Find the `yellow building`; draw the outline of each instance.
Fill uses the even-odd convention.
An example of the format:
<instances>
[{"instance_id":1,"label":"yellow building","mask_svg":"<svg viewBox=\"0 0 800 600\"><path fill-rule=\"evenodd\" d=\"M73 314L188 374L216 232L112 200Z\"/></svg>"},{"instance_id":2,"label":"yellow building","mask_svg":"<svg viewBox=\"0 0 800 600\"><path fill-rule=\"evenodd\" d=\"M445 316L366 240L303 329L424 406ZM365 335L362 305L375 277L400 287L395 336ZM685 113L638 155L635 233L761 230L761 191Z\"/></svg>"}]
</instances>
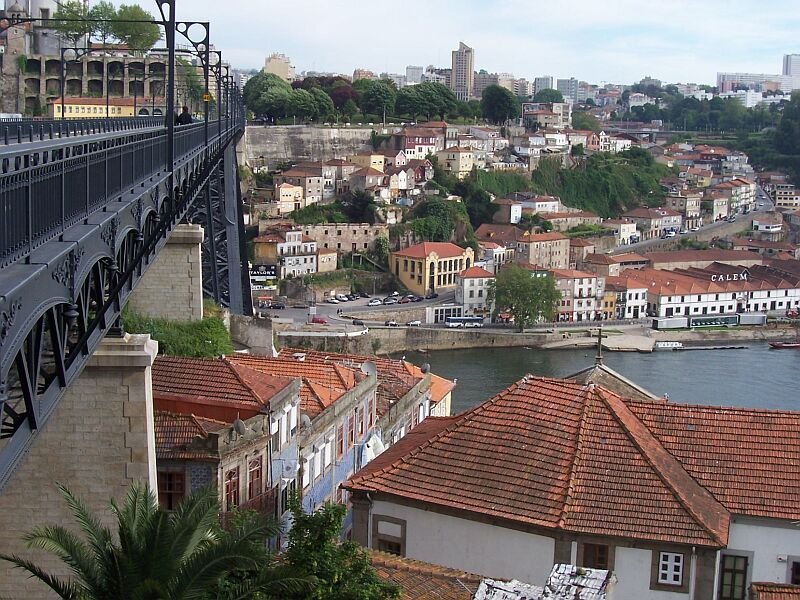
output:
<instances>
[{"instance_id":1,"label":"yellow building","mask_svg":"<svg viewBox=\"0 0 800 600\"><path fill-rule=\"evenodd\" d=\"M66 119L77 119L106 118L106 97L86 98L82 97L64 98L64 115ZM108 118L134 117L134 98L114 98L108 99ZM49 118L61 119L61 98L56 98L48 101L48 114ZM137 105L147 107L146 101L140 100Z\"/></svg>"},{"instance_id":2,"label":"yellow building","mask_svg":"<svg viewBox=\"0 0 800 600\"><path fill-rule=\"evenodd\" d=\"M317 272L319 273L332 272L337 270L337 261L338 255L337 250L326 248L318 248L317 253Z\"/></svg>"},{"instance_id":3,"label":"yellow building","mask_svg":"<svg viewBox=\"0 0 800 600\"><path fill-rule=\"evenodd\" d=\"M616 316L616 299L617 295L615 290L604 289L602 304L599 311L603 314L602 318L605 320L613 320Z\"/></svg>"},{"instance_id":4,"label":"yellow building","mask_svg":"<svg viewBox=\"0 0 800 600\"><path fill-rule=\"evenodd\" d=\"M459 179L463 179L472 171L474 163L474 157L473 150L470 148L456 146L437 152L437 156L439 163L443 170L454 175Z\"/></svg>"},{"instance_id":5,"label":"yellow building","mask_svg":"<svg viewBox=\"0 0 800 600\"><path fill-rule=\"evenodd\" d=\"M458 274L471 267L474 261L474 251L470 248L465 249L448 242L424 242L390 254L390 268L399 281L411 292L421 296L434 292L446 291L455 288Z\"/></svg>"},{"instance_id":6,"label":"yellow building","mask_svg":"<svg viewBox=\"0 0 800 600\"><path fill-rule=\"evenodd\" d=\"M372 152L364 152L350 156L346 159L351 163L355 164L363 168L371 168L383 172L385 167L386 156L382 153Z\"/></svg>"},{"instance_id":7,"label":"yellow building","mask_svg":"<svg viewBox=\"0 0 800 600\"><path fill-rule=\"evenodd\" d=\"M283 216L295 211L305 207L303 188L289 183L283 183L275 187L275 200L278 206L278 215Z\"/></svg>"}]
</instances>

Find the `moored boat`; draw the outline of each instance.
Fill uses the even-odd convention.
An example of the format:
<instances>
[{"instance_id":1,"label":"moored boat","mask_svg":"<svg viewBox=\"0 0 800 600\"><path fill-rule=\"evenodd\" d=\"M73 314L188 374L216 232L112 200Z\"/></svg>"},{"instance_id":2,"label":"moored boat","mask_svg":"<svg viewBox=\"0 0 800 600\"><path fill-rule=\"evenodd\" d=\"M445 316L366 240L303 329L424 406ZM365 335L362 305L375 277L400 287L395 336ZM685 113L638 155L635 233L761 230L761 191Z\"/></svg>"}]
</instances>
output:
<instances>
[{"instance_id":1,"label":"moored boat","mask_svg":"<svg viewBox=\"0 0 800 600\"><path fill-rule=\"evenodd\" d=\"M769 342L769 346L774 349L800 349L800 341L794 342L773 341Z\"/></svg>"}]
</instances>

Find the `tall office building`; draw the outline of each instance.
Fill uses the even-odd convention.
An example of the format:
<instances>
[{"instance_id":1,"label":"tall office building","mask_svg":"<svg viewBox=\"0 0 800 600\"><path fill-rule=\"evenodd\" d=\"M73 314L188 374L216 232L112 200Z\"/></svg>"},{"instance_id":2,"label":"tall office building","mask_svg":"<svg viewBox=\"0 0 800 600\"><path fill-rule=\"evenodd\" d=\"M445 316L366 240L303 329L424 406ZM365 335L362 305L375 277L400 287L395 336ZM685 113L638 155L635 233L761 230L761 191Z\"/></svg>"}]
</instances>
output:
<instances>
[{"instance_id":1,"label":"tall office building","mask_svg":"<svg viewBox=\"0 0 800 600\"><path fill-rule=\"evenodd\" d=\"M466 45L461 41L457 50L452 51L452 71L450 84L450 88L458 100L463 101L468 101L472 94L474 79L474 50Z\"/></svg>"},{"instance_id":2,"label":"tall office building","mask_svg":"<svg viewBox=\"0 0 800 600\"><path fill-rule=\"evenodd\" d=\"M544 89L554 89L553 76L541 76L534 79L534 94Z\"/></svg>"},{"instance_id":3,"label":"tall office building","mask_svg":"<svg viewBox=\"0 0 800 600\"><path fill-rule=\"evenodd\" d=\"M574 77L569 79L557 79L557 90L561 92L564 98L565 102L574 103L578 101L578 81Z\"/></svg>"},{"instance_id":4,"label":"tall office building","mask_svg":"<svg viewBox=\"0 0 800 600\"><path fill-rule=\"evenodd\" d=\"M265 60L264 72L275 74L290 83L295 80L295 67L291 65L290 59L285 55L278 53L274 53Z\"/></svg>"},{"instance_id":5,"label":"tall office building","mask_svg":"<svg viewBox=\"0 0 800 600\"><path fill-rule=\"evenodd\" d=\"M406 67L406 81L407 85L413 85L421 83L424 70L423 66L412 66L410 65Z\"/></svg>"},{"instance_id":6,"label":"tall office building","mask_svg":"<svg viewBox=\"0 0 800 600\"><path fill-rule=\"evenodd\" d=\"M800 77L800 54L788 54L783 56L783 67L782 74L786 76Z\"/></svg>"}]
</instances>

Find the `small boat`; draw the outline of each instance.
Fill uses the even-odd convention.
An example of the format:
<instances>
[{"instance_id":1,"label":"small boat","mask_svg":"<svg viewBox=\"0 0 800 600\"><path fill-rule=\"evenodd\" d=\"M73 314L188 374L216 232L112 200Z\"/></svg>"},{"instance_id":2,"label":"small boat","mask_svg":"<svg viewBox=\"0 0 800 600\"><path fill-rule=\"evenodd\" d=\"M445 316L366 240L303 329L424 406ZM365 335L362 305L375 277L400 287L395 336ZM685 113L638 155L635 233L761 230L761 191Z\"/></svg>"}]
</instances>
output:
<instances>
[{"instance_id":1,"label":"small boat","mask_svg":"<svg viewBox=\"0 0 800 600\"><path fill-rule=\"evenodd\" d=\"M684 347L682 342L678 341L656 341L654 345L654 350L680 350Z\"/></svg>"},{"instance_id":2,"label":"small boat","mask_svg":"<svg viewBox=\"0 0 800 600\"><path fill-rule=\"evenodd\" d=\"M773 341L769 342L769 346L774 349L800 349L800 341L794 342Z\"/></svg>"}]
</instances>

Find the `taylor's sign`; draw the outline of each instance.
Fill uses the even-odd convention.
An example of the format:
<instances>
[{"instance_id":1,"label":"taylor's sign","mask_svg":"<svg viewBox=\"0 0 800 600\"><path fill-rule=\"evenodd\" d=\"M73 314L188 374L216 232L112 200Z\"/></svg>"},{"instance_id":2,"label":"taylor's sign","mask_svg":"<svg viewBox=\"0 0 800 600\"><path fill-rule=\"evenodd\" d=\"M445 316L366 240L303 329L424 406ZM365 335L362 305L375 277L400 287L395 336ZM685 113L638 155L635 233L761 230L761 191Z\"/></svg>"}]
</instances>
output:
<instances>
[{"instance_id":1,"label":"taylor's sign","mask_svg":"<svg viewBox=\"0 0 800 600\"><path fill-rule=\"evenodd\" d=\"M276 278L277 274L277 269L276 265L257 265L250 268L250 276L257 278Z\"/></svg>"},{"instance_id":2,"label":"taylor's sign","mask_svg":"<svg viewBox=\"0 0 800 600\"><path fill-rule=\"evenodd\" d=\"M748 281L748 275L749 275L746 271L738 274L711 274L711 282L718 282L741 281Z\"/></svg>"}]
</instances>

